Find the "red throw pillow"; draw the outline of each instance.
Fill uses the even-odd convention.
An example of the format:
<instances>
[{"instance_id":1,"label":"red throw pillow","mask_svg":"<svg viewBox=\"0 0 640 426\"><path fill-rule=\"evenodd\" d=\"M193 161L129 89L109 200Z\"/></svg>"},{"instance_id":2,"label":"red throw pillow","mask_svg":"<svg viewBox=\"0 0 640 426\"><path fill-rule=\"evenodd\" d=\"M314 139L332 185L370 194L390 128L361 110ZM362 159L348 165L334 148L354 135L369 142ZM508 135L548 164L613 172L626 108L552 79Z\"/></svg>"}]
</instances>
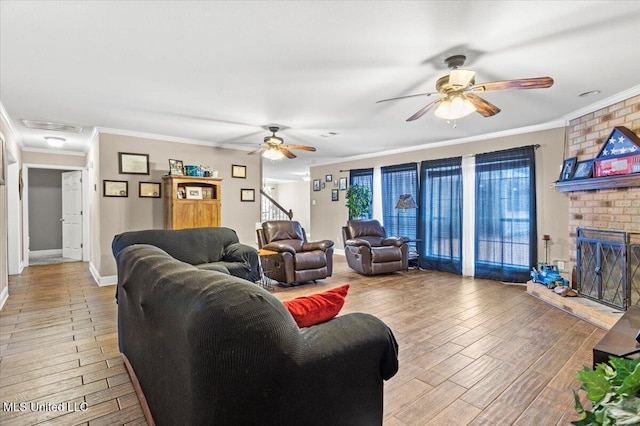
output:
<instances>
[{"instance_id":1,"label":"red throw pillow","mask_svg":"<svg viewBox=\"0 0 640 426\"><path fill-rule=\"evenodd\" d=\"M344 304L349 287L349 283L344 285L321 293L308 296L299 297L283 303L289 311L300 328L306 327L326 321L336 316L340 311Z\"/></svg>"}]
</instances>

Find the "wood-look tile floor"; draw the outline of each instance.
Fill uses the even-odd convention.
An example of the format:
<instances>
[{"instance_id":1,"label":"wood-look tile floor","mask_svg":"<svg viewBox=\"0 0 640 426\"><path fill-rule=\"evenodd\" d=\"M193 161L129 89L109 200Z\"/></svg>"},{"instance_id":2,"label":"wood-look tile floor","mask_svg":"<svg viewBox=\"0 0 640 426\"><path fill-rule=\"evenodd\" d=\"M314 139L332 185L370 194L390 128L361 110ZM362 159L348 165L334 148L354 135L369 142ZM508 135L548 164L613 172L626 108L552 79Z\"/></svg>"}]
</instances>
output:
<instances>
[{"instance_id":1,"label":"wood-look tile floor","mask_svg":"<svg viewBox=\"0 0 640 426\"><path fill-rule=\"evenodd\" d=\"M358 311L377 315L392 328L400 346L400 370L385 386L385 426L408 425L569 425L575 419L572 390L580 388L575 373L591 363L591 349L604 334L602 330L529 296L523 287L429 271L412 270L385 276L363 277L348 269L342 257L335 256L334 276L318 283L286 288L277 286L272 293L281 300L318 292L346 283L352 284L342 314ZM65 425L146 425L142 412L118 351L114 287L97 287L89 272L86 262L27 267L22 274L9 279L10 296L0 316L0 425L60 424ZM31 411L30 402L65 404L63 412L44 409ZM11 411L6 403L26 403L25 411Z\"/></svg>"}]
</instances>

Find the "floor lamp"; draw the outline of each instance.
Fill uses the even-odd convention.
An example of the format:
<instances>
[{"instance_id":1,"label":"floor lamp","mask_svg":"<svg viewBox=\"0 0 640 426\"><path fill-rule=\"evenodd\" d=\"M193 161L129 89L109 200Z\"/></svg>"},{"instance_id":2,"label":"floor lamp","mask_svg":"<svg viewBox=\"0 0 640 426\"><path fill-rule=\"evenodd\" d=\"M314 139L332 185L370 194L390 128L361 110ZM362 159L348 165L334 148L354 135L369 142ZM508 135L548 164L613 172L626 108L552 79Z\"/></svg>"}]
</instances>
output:
<instances>
[{"instance_id":1,"label":"floor lamp","mask_svg":"<svg viewBox=\"0 0 640 426\"><path fill-rule=\"evenodd\" d=\"M399 198L395 207L398 211L397 224L397 231L396 236L401 236L399 231L400 225L399 221L401 209L405 214L407 209L416 209L418 208L417 204L415 200L411 194L402 194Z\"/></svg>"}]
</instances>

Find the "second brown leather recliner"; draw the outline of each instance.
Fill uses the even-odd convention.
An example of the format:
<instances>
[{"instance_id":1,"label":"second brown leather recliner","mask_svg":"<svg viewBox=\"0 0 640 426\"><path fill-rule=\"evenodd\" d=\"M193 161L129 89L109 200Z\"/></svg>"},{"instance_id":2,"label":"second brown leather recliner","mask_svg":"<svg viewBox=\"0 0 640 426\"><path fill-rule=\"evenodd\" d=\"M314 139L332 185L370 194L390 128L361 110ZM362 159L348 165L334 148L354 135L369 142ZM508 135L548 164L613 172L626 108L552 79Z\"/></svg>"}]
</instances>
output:
<instances>
[{"instance_id":1,"label":"second brown leather recliner","mask_svg":"<svg viewBox=\"0 0 640 426\"><path fill-rule=\"evenodd\" d=\"M259 248L272 251L278 253L266 259L271 265L265 273L268 277L279 282L290 284L299 283L326 278L332 275L333 255L333 241L327 240L308 242L304 230L298 221L267 221L262 224L262 229L257 229Z\"/></svg>"},{"instance_id":2,"label":"second brown leather recliner","mask_svg":"<svg viewBox=\"0 0 640 426\"><path fill-rule=\"evenodd\" d=\"M395 272L408 269L408 237L387 237L384 227L376 220L349 220L346 226L342 228L342 232L345 245L345 254L349 267L358 272L365 275L371 275Z\"/></svg>"}]
</instances>

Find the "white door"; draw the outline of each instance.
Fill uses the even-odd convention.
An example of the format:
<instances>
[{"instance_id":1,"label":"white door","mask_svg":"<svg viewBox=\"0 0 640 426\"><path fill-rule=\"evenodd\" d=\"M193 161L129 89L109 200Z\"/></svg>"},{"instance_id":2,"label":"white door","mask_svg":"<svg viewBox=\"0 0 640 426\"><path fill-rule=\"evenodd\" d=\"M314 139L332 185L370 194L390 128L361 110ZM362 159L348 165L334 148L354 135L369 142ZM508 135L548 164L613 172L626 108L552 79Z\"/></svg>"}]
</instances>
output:
<instances>
[{"instance_id":1,"label":"white door","mask_svg":"<svg viewBox=\"0 0 640 426\"><path fill-rule=\"evenodd\" d=\"M62 233L63 257L73 259L82 260L82 229L83 225L82 216L82 186L81 182L82 172L80 171L62 172Z\"/></svg>"}]
</instances>

